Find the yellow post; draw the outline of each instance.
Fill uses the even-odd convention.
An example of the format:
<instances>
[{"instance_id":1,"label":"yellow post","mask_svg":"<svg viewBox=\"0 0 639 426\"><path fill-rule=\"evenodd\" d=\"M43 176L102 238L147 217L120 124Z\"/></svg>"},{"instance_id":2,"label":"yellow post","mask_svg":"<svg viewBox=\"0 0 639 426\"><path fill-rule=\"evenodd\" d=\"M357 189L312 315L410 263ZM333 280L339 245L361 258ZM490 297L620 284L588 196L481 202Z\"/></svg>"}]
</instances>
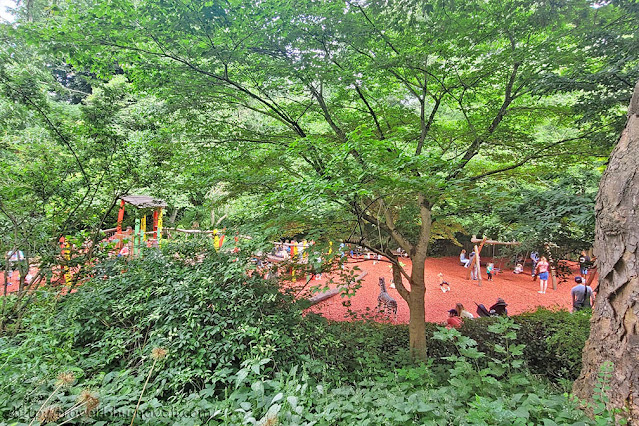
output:
<instances>
[{"instance_id":1,"label":"yellow post","mask_svg":"<svg viewBox=\"0 0 639 426\"><path fill-rule=\"evenodd\" d=\"M157 237L158 245L159 245L162 238L163 217L163 211L164 210L160 209L158 217L157 228L157 233L158 231Z\"/></svg>"},{"instance_id":2,"label":"yellow post","mask_svg":"<svg viewBox=\"0 0 639 426\"><path fill-rule=\"evenodd\" d=\"M145 215L141 217L140 223L140 227L142 236L142 240L145 241L147 240L146 233L146 215Z\"/></svg>"},{"instance_id":3,"label":"yellow post","mask_svg":"<svg viewBox=\"0 0 639 426\"><path fill-rule=\"evenodd\" d=\"M214 248L217 252L219 249L219 245L220 239L218 235L218 231L217 229L213 229Z\"/></svg>"}]
</instances>

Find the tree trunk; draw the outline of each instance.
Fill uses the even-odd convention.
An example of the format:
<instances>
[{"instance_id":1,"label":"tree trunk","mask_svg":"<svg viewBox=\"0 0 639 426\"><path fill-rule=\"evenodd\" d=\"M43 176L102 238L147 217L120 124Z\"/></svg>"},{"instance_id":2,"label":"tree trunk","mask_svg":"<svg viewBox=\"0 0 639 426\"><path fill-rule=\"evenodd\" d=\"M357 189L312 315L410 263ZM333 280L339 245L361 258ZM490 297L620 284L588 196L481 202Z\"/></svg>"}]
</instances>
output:
<instances>
[{"instance_id":1,"label":"tree trunk","mask_svg":"<svg viewBox=\"0 0 639 426\"><path fill-rule=\"evenodd\" d=\"M581 398L590 399L597 390L597 379L600 368L604 362L613 362L614 369L607 392L609 408L626 408L634 424L639 424L639 214L639 174L637 168L639 161L639 83L637 83L630 105L626 127L610 157L609 164L601 180L596 202L596 230L594 250L599 274L599 288L591 321L591 333L583 352L583 366L580 376L573 386L574 393Z\"/></svg>"},{"instance_id":2,"label":"tree trunk","mask_svg":"<svg viewBox=\"0 0 639 426\"><path fill-rule=\"evenodd\" d=\"M410 284L411 288L408 302L410 314L409 323L409 341L411 357L415 361L426 361L427 355L426 329L425 316L425 285L424 281L425 273L425 256L415 256L412 260L412 267Z\"/></svg>"}]
</instances>

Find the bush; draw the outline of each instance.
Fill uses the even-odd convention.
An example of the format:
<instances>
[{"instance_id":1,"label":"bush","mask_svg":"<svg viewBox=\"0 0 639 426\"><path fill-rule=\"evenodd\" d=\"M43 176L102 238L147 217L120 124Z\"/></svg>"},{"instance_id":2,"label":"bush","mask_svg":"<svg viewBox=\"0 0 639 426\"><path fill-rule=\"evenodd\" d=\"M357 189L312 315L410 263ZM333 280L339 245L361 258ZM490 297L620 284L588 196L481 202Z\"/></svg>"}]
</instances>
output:
<instances>
[{"instance_id":1,"label":"bush","mask_svg":"<svg viewBox=\"0 0 639 426\"><path fill-rule=\"evenodd\" d=\"M271 358L269 366L276 369L282 364L289 365L292 361L303 362L297 355L303 352L289 334L302 320L301 311L291 298L280 293L273 282L245 275L242 265L212 251L200 263L192 266L179 253L173 252L168 255L153 251L143 259L127 261L109 261L99 266L94 277L75 293L65 296L45 310L24 321L32 327L12 341L18 346L38 336L65 350L67 356L86 376L117 369L137 369L148 357L152 347L165 347L169 350L170 367L158 373L159 390L166 390L172 393L185 393L194 388L202 388L205 383L229 384L230 376L248 360ZM41 349L50 344L39 339Z\"/></svg>"},{"instance_id":2,"label":"bush","mask_svg":"<svg viewBox=\"0 0 639 426\"><path fill-rule=\"evenodd\" d=\"M582 351L589 333L589 312L583 311L573 314L566 311L552 311L539 308L537 311L512 317L515 323L521 327L518 332L518 343L525 343L524 358L532 373L542 375L554 382L565 380L574 381L580 373ZM327 328L330 335L339 339L323 352L322 359L340 371L343 377L351 377L354 381L358 380L363 368L373 368L378 371L400 367L407 364L409 339L408 326L365 322L346 323L342 322L330 322ZM488 331L488 326L498 320L497 318L479 318L472 321L465 321L460 330L462 334L478 342L478 349L484 352L490 357L494 357L495 334ZM428 347L428 357L434 359L446 357L454 353L454 345L450 342L433 341L432 336L438 328L438 324L426 323L426 331L429 342Z\"/></svg>"}]
</instances>

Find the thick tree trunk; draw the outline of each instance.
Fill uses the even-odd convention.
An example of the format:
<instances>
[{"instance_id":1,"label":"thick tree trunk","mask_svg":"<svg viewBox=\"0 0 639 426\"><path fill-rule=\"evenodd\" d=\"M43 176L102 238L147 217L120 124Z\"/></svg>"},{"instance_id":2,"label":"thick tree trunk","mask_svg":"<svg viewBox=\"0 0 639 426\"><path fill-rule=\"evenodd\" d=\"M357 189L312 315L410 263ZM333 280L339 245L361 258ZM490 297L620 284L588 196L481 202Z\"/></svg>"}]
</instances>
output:
<instances>
[{"instance_id":1,"label":"thick tree trunk","mask_svg":"<svg viewBox=\"0 0 639 426\"><path fill-rule=\"evenodd\" d=\"M626 408L634 424L639 424L639 217L639 175L637 165L639 161L639 86L638 82L629 108L628 121L616 148L611 155L609 164L602 178L596 202L596 232L594 249L599 275L599 288L591 322L591 333L583 352L583 368L580 376L573 386L574 393L579 397L590 399L596 389L599 370L603 363L609 361L614 364L614 372L611 379L610 388L606 393L609 399L609 407Z\"/></svg>"},{"instance_id":2,"label":"thick tree trunk","mask_svg":"<svg viewBox=\"0 0 639 426\"><path fill-rule=\"evenodd\" d=\"M410 311L409 326L409 340L411 356L414 361L425 361L427 357L426 326L425 321L425 282L424 284L425 256L416 256L412 261L411 281L410 279L411 289L408 302Z\"/></svg>"}]
</instances>

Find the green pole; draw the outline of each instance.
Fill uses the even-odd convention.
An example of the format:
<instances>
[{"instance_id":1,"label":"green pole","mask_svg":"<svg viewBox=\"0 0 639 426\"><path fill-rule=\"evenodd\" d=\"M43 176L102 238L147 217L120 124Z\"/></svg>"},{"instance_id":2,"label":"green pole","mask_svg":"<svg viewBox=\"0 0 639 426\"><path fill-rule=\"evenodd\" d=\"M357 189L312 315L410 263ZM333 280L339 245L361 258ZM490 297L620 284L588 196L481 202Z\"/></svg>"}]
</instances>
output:
<instances>
[{"instance_id":1,"label":"green pole","mask_svg":"<svg viewBox=\"0 0 639 426\"><path fill-rule=\"evenodd\" d=\"M133 252L134 256L136 256L140 254L142 243L142 238L140 224L140 218L136 218L135 223L135 232L133 242Z\"/></svg>"}]
</instances>

